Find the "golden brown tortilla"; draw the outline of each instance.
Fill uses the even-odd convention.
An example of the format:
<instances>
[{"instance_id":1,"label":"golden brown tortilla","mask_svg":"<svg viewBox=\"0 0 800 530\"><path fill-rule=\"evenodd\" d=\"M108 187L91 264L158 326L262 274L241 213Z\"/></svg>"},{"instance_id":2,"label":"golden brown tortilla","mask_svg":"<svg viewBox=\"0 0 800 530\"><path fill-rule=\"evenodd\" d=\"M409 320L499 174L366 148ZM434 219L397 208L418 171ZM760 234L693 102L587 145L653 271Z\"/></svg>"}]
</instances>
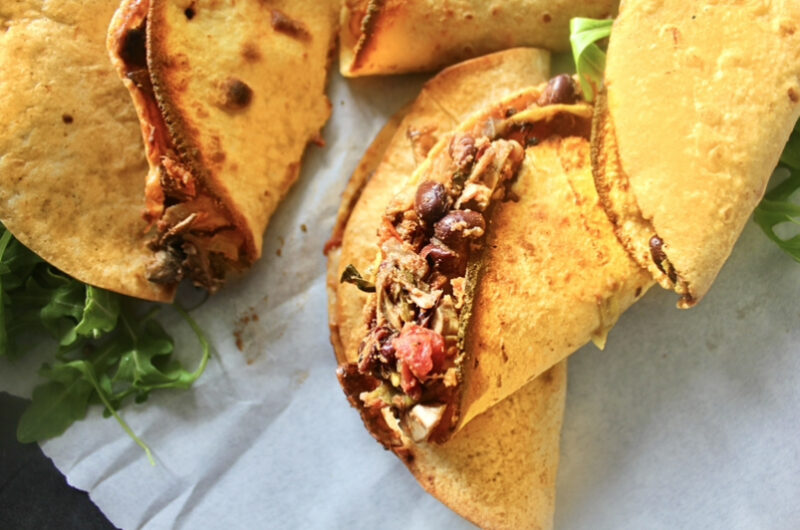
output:
<instances>
[{"instance_id":1,"label":"golden brown tortilla","mask_svg":"<svg viewBox=\"0 0 800 530\"><path fill-rule=\"evenodd\" d=\"M213 192L243 218L251 234L256 258L261 252L262 234L277 205L297 178L301 158L307 144L317 138L332 109L325 92L329 58L335 32L338 2L330 0L251 2L228 2L188 0L151 0L150 25L158 30L150 35L151 74L172 134L184 143L186 151L197 153L194 163L206 169L205 180ZM226 81L233 77L246 83L252 90L252 99L246 109L232 112L219 103L225 98ZM190 5L194 14L190 20L185 14Z\"/></svg>"},{"instance_id":2,"label":"golden brown tortilla","mask_svg":"<svg viewBox=\"0 0 800 530\"><path fill-rule=\"evenodd\" d=\"M723 1L683 2L679 0L667 0L657 3L627 2L614 24L608 51L605 82L607 92L596 128L595 170L597 185L620 238L637 261L651 272L663 287L676 290L681 296L679 307L691 307L706 294L762 194L800 112L800 6L797 2ZM658 268L649 241L657 235L666 261Z\"/></svg>"},{"instance_id":3,"label":"golden brown tortilla","mask_svg":"<svg viewBox=\"0 0 800 530\"><path fill-rule=\"evenodd\" d=\"M148 277L163 284L178 281L185 276L213 292L224 280L225 271L249 267L261 254L262 236L271 215L299 174L300 160L308 142L321 142L320 130L330 114L330 105L324 92L339 5L335 0L316 1L222 2L207 0L124 0L108 31L109 53L130 93L139 114L151 169L147 177L148 219L157 230L157 239L152 245L158 256Z\"/></svg>"},{"instance_id":4,"label":"golden brown tortilla","mask_svg":"<svg viewBox=\"0 0 800 530\"><path fill-rule=\"evenodd\" d=\"M144 203L142 176L147 170L136 114L108 58L105 45L105 31L116 6L100 0L50 2L32 1L4 2L0 7L0 146L0 220L23 243L47 261L81 281L125 294L155 300L170 300L173 289L156 286L144 279L144 265L152 253L144 247L144 225L141 214Z\"/></svg>"},{"instance_id":5,"label":"golden brown tortilla","mask_svg":"<svg viewBox=\"0 0 800 530\"><path fill-rule=\"evenodd\" d=\"M416 444L404 437L394 449L425 488L458 513L484 528L552 528L559 439L564 403L566 380L566 363L560 363L545 375L476 419L444 445ZM514 50L488 56L450 68L429 82L412 106L389 122L367 151L345 192L328 254L328 285L331 338L339 363L355 362L361 336L358 331L364 326L361 313L365 295L351 286L338 283L341 270L348 262L363 266L374 258L376 248L375 231L387 203L438 135L446 132L470 112L487 104L491 97L502 97L513 89L543 80L549 65L546 53L531 50Z\"/></svg>"},{"instance_id":6,"label":"golden brown tortilla","mask_svg":"<svg viewBox=\"0 0 800 530\"><path fill-rule=\"evenodd\" d=\"M589 152L588 125L592 109L584 103L572 111L585 114L573 135L542 137L538 144L526 146L523 164L511 189L511 200L499 201L489 219L484 255L479 259L483 272L475 284L471 321L466 326L463 361L457 368L461 378L454 397L419 404L447 405L442 417L426 429L439 442L468 424L476 416L494 406L592 339L602 347L605 337L622 312L649 288L653 279L631 259L617 239L594 188ZM396 177L390 189L388 183L383 193L402 192L391 201L407 205L421 180L441 178L434 174L448 155L449 138L432 110L428 124L418 118L418 130L440 131L442 138L409 177L408 169L415 153L388 149L385 167L399 175L404 168L406 178ZM491 106L484 98L484 108L457 126L459 131L481 130L488 116L504 115L507 108L515 108L521 117L526 111L556 112L536 105L544 85L524 89ZM344 236L377 244L374 229L353 214ZM355 350L367 333L366 318L342 331L341 337L346 351ZM376 271L375 256L349 255L345 247L339 267L339 274L351 263L360 271ZM351 299L348 310L352 315L370 299L360 294L357 303ZM346 371L343 381L354 389L351 395L358 406L354 374ZM371 198L369 220L384 201ZM392 442L375 428L375 435L389 446ZM376 405L369 410L390 410L390 405ZM425 138L412 129L406 137ZM506 79L499 86L514 84ZM423 91L422 104L429 99Z\"/></svg>"},{"instance_id":7,"label":"golden brown tortilla","mask_svg":"<svg viewBox=\"0 0 800 530\"><path fill-rule=\"evenodd\" d=\"M460 425L465 424L591 340L602 348L607 334L624 311L644 294L653 283L648 274L633 262L619 243L599 201L592 178L588 139L571 137L553 139L526 149L526 157L512 190L520 200L500 203L493 215L486 245L485 268L476 290L471 321L468 327L466 345L468 363L465 369Z\"/></svg>"},{"instance_id":8,"label":"golden brown tortilla","mask_svg":"<svg viewBox=\"0 0 800 530\"><path fill-rule=\"evenodd\" d=\"M340 70L344 76L357 76L434 70L455 62L488 53L517 46L534 46L565 52L569 46L569 20L573 17L607 18L615 14L619 0L507 0L503 1L461 0L345 0L342 8L340 38Z\"/></svg>"}]
</instances>

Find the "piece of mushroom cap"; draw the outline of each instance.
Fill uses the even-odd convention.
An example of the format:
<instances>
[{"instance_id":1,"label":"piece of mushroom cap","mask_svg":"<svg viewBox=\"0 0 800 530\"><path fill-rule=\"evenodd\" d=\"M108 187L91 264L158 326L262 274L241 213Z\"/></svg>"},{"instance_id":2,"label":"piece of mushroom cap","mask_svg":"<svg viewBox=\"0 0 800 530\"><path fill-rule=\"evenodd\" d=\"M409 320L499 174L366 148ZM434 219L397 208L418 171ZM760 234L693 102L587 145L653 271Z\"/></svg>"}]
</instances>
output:
<instances>
[{"instance_id":1,"label":"piece of mushroom cap","mask_svg":"<svg viewBox=\"0 0 800 530\"><path fill-rule=\"evenodd\" d=\"M413 441L418 443L426 440L434 428L441 420L445 409L445 405L438 405L434 406L418 404L412 408L407 417L407 424Z\"/></svg>"}]
</instances>

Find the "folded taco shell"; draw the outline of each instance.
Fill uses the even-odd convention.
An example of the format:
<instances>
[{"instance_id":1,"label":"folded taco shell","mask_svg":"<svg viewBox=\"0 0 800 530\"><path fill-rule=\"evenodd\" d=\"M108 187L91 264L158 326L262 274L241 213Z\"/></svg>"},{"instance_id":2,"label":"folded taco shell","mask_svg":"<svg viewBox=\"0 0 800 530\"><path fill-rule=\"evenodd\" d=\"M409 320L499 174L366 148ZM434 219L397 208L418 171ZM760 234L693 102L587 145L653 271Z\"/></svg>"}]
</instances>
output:
<instances>
[{"instance_id":1,"label":"folded taco shell","mask_svg":"<svg viewBox=\"0 0 800 530\"><path fill-rule=\"evenodd\" d=\"M149 283L144 276L145 264L153 254L145 247L145 225L141 216L144 203L143 175L148 171L136 114L105 50L105 32L116 6L100 0L52 2L31 1L6 3L0 9L0 116L0 220L24 244L58 268L84 282L122 293L154 300L169 300L174 289Z\"/></svg>"},{"instance_id":2,"label":"folded taco shell","mask_svg":"<svg viewBox=\"0 0 800 530\"><path fill-rule=\"evenodd\" d=\"M455 357L456 385L447 383L451 367L442 379L432 379L434 387L423 388L422 398L409 404L392 378L385 381L361 403L367 409L383 408L399 416L403 428L423 424L414 436L442 442L479 415L506 398L592 339L601 346L620 314L648 289L653 280L631 259L617 239L595 191L591 170L588 135L591 108L587 105L540 107L536 104L544 90L543 86L523 88L498 102L482 98L483 106L459 125L457 130L480 130L483 124L505 126L493 117L573 111L583 115L577 122L577 132L545 137L527 145L523 161L506 200L499 200L487 217L486 239L477 269L481 271L474 282L467 275L467 320L463 343L463 357ZM451 136L440 116L448 100L457 104L469 93L457 91L441 97L436 89L451 72L450 68L427 85L420 98L421 106L432 100L441 103L406 119L414 125L401 132L412 140L412 150L389 149L378 173L391 170L395 175L385 192L399 192L392 201L404 204L423 179L436 178L439 157L445 157ZM357 325L341 330L340 339L347 342L344 351L355 352L360 341L385 328L367 328L367 321L373 322L369 296L360 295L358 303L351 301L350 312L360 311L367 304L366 314ZM361 220L355 211L344 232L344 239L370 242L376 248L374 215L387 202L372 198L368 220ZM488 57L503 58L508 65L497 79L486 80L486 74L477 74L471 89L484 83L488 86L516 88L522 84L507 55L501 53ZM416 156L413 147L428 137L421 130L444 138L429 149L428 157L409 174L410 158ZM351 256L344 247L339 266L340 276L349 264L361 271L375 270L375 257ZM420 415L431 410L440 415L432 421ZM353 371L342 372L355 382ZM518 114L506 112L513 107Z\"/></svg>"},{"instance_id":3,"label":"folded taco shell","mask_svg":"<svg viewBox=\"0 0 800 530\"><path fill-rule=\"evenodd\" d=\"M594 135L596 184L619 237L637 261L647 267L660 284L681 294L680 307L691 307L706 294L765 189L768 180L800 112L800 5L796 2L730 2L665 0L656 4L645 2L625 2L614 24L608 49L605 83L606 94L600 101Z\"/></svg>"},{"instance_id":4,"label":"folded taco shell","mask_svg":"<svg viewBox=\"0 0 800 530\"><path fill-rule=\"evenodd\" d=\"M484 528L552 528L559 440L566 385L566 365L562 362L496 407L476 419L444 445L415 443L396 428L388 436L394 440L388 446L401 458L423 487L462 516ZM356 361L364 326L362 312L366 296L351 286L338 283L342 268L349 263L365 267L376 253L375 232L387 203L430 146L434 137L448 130L464 115L516 87L499 82L517 76L520 85L542 81L548 69L547 54L532 50L516 50L482 58L450 69L430 82L413 105L391 120L370 146L345 191L328 253L328 284L331 337L338 362L345 366Z\"/></svg>"},{"instance_id":5,"label":"folded taco shell","mask_svg":"<svg viewBox=\"0 0 800 530\"><path fill-rule=\"evenodd\" d=\"M340 69L344 76L355 76L432 70L469 58L517 46L535 46L557 51L566 51L569 47L569 20L576 16L606 18L615 14L618 0L585 0L579 1L557 0L507 0L503 1L461 0L345 0L342 8L340 36Z\"/></svg>"},{"instance_id":6,"label":"folded taco shell","mask_svg":"<svg viewBox=\"0 0 800 530\"><path fill-rule=\"evenodd\" d=\"M146 217L156 232L150 244L156 255L148 268L148 279L168 285L186 277L212 291L221 286L228 271L246 269L260 256L264 229L278 204L298 176L302 154L309 141L321 142L320 130L330 114L330 105L324 93L330 52L337 21L338 4L332 0L321 2L256 2L160 0L124 0L108 30L108 51L131 95L139 115L150 169L146 179Z\"/></svg>"}]
</instances>

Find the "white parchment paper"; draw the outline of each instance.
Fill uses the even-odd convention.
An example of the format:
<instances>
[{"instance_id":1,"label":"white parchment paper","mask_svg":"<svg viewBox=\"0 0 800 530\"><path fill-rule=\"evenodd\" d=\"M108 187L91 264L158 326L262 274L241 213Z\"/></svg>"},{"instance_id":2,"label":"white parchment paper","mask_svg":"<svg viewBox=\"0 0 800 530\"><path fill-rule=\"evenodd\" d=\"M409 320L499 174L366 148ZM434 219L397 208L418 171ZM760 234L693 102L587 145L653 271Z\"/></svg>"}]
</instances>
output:
<instances>
[{"instance_id":1,"label":"white parchment paper","mask_svg":"<svg viewBox=\"0 0 800 530\"><path fill-rule=\"evenodd\" d=\"M310 147L299 181L277 213L266 235L263 258L247 276L233 283L194 313L219 352L191 391L154 394L146 405L124 408L124 418L152 448L159 464L151 468L142 452L113 421L102 418L100 409L42 447L74 486L86 491L115 525L127 528L470 528L468 524L423 491L398 460L369 437L355 410L349 407L335 377L335 364L328 338L323 246L330 234L342 189L369 142L392 113L416 96L422 77L344 81L335 74L329 91L334 115L324 132L326 148ZM798 528L800 514L800 266L784 255L751 222L709 296L693 311L675 310L676 297L655 288L622 318L603 353L590 346L572 356L558 487L556 525L562 529L677 528ZM39 359L33 357L1 371L0 390L30 396ZM191 334L175 319L175 332L189 356L193 355Z\"/></svg>"}]
</instances>

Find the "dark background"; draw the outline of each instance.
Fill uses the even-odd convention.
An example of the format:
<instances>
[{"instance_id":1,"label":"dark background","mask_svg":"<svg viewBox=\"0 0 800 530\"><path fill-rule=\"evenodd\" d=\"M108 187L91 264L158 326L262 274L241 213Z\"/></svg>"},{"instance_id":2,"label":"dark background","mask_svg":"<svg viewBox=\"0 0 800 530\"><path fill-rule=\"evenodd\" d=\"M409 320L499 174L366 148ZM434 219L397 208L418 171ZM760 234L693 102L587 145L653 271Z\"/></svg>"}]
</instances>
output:
<instances>
[{"instance_id":1,"label":"dark background","mask_svg":"<svg viewBox=\"0 0 800 530\"><path fill-rule=\"evenodd\" d=\"M16 439L16 427L19 418L29 401L0 392L0 528L9 530L26 529L104 530L115 528L92 502L87 493L68 486L65 478L42 452L37 444L19 444Z\"/></svg>"}]
</instances>

